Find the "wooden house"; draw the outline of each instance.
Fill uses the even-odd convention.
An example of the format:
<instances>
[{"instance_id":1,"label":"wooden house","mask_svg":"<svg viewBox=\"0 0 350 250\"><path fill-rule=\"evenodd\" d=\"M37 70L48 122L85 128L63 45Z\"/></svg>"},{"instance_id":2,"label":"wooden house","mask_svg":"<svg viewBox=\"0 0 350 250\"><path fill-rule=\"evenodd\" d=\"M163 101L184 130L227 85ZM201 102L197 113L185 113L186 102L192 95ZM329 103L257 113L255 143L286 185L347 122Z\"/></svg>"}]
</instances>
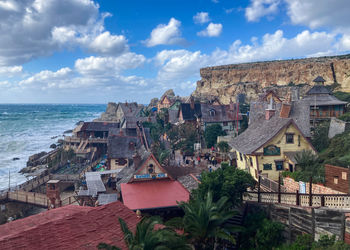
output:
<instances>
[{"instance_id":1,"label":"wooden house","mask_svg":"<svg viewBox=\"0 0 350 250\"><path fill-rule=\"evenodd\" d=\"M136 210L143 210L166 209L177 208L177 202L189 200L189 191L179 182L169 175L167 171L162 167L153 154L147 154L143 157L134 157L135 171L134 173L133 171L131 177L127 183L121 183L120 188L123 202L129 209Z\"/></svg>"},{"instance_id":2,"label":"wooden house","mask_svg":"<svg viewBox=\"0 0 350 250\"><path fill-rule=\"evenodd\" d=\"M242 116L239 112L237 104L232 103L228 105L205 104L203 102L201 105L201 122L202 130L205 130L209 126L215 124L220 124L223 130L227 132L235 130L236 128L240 129L240 124L242 120Z\"/></svg>"},{"instance_id":3,"label":"wooden house","mask_svg":"<svg viewBox=\"0 0 350 250\"><path fill-rule=\"evenodd\" d=\"M314 78L315 85L308 91L303 99L309 103L310 109L310 116L311 124L316 124L325 120L329 120L332 117L338 117L342 115L345 111L346 102L338 100L335 96L333 96L330 90L323 85L325 81L322 77L318 76L315 80Z\"/></svg>"},{"instance_id":4,"label":"wooden house","mask_svg":"<svg viewBox=\"0 0 350 250\"><path fill-rule=\"evenodd\" d=\"M285 170L294 171L296 163L295 158L295 154L304 150L311 150L316 153L309 140L310 136L309 111L309 106L307 102L300 101L289 103L274 103L272 97L269 103L263 102L251 103L251 121L247 130L238 136L232 139L229 143L236 153L237 167L247 171L257 180L259 174L274 180L278 180L279 173Z\"/></svg>"}]
</instances>

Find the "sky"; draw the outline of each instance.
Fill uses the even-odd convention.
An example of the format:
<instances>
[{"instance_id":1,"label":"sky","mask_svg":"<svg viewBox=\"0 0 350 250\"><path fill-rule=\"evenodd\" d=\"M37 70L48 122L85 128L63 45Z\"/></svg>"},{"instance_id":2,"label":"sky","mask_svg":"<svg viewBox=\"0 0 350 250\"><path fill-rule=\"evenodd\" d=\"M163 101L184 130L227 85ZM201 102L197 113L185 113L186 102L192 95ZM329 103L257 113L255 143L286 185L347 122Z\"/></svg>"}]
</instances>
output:
<instances>
[{"instance_id":1,"label":"sky","mask_svg":"<svg viewBox=\"0 0 350 250\"><path fill-rule=\"evenodd\" d=\"M346 54L350 52L350 0L126 0L0 0L0 103L99 103L133 101L146 104L154 97L159 97L168 89L173 89L177 95L188 96L195 90L196 83L200 78L199 68L211 66L247 62Z\"/></svg>"}]
</instances>

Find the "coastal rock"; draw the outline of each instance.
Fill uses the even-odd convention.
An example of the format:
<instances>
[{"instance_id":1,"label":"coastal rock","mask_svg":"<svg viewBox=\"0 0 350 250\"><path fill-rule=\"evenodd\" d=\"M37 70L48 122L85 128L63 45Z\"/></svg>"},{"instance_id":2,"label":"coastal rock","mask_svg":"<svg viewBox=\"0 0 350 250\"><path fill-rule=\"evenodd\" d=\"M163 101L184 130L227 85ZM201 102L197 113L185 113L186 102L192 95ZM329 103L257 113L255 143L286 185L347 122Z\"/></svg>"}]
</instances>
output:
<instances>
[{"instance_id":1,"label":"coastal rock","mask_svg":"<svg viewBox=\"0 0 350 250\"><path fill-rule=\"evenodd\" d=\"M174 93L173 89L170 89L166 91L162 96L175 97L175 93Z\"/></svg>"},{"instance_id":2,"label":"coastal rock","mask_svg":"<svg viewBox=\"0 0 350 250\"><path fill-rule=\"evenodd\" d=\"M11 160L16 161L21 159L17 157L15 157Z\"/></svg>"},{"instance_id":3,"label":"coastal rock","mask_svg":"<svg viewBox=\"0 0 350 250\"><path fill-rule=\"evenodd\" d=\"M66 130L66 132L65 130L63 134L69 134L73 132L73 130Z\"/></svg>"},{"instance_id":4,"label":"coastal rock","mask_svg":"<svg viewBox=\"0 0 350 250\"><path fill-rule=\"evenodd\" d=\"M29 158L27 162L27 167L32 166L34 166L40 163L39 160L41 158L46 155L47 155L47 152L43 151L43 152L38 153L31 156Z\"/></svg>"},{"instance_id":5,"label":"coastal rock","mask_svg":"<svg viewBox=\"0 0 350 250\"><path fill-rule=\"evenodd\" d=\"M109 102L108 104L105 112L101 114L100 118L95 119L94 121L119 121L117 114L117 112L118 104L117 104L113 102Z\"/></svg>"},{"instance_id":6,"label":"coastal rock","mask_svg":"<svg viewBox=\"0 0 350 250\"><path fill-rule=\"evenodd\" d=\"M52 144L51 143L50 148L54 149L58 146L56 144Z\"/></svg>"},{"instance_id":7,"label":"coastal rock","mask_svg":"<svg viewBox=\"0 0 350 250\"><path fill-rule=\"evenodd\" d=\"M60 139L56 142L59 144L63 144L64 142L64 140L62 139Z\"/></svg>"},{"instance_id":8,"label":"coastal rock","mask_svg":"<svg viewBox=\"0 0 350 250\"><path fill-rule=\"evenodd\" d=\"M350 92L350 79L347 74L350 70L350 55L325 57L290 60L273 61L237 64L219 66L204 68L200 70L201 79L197 83L197 87L192 96L202 99L217 97L221 103L228 104L230 100L235 101L238 94L245 94L248 102L257 99L258 94L262 92L264 88L274 88L278 91L286 92L292 86L300 86L300 95L314 85L313 80L319 75L323 77L326 81L325 85L330 85L336 82L340 84L340 91Z\"/></svg>"}]
</instances>

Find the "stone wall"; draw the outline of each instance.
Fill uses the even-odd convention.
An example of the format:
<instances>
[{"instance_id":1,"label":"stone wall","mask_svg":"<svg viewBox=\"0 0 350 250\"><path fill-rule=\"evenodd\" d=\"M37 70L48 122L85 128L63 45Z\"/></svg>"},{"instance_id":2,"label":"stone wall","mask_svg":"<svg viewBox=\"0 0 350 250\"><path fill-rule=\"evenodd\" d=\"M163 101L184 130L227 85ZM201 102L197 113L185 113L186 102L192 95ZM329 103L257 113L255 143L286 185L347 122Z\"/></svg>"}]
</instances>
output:
<instances>
[{"instance_id":1,"label":"stone wall","mask_svg":"<svg viewBox=\"0 0 350 250\"><path fill-rule=\"evenodd\" d=\"M312 184L312 193L315 194L344 194L344 193L333 189L329 187L324 186L319 184ZM293 181L295 180L289 177L285 177L287 178L283 178L283 185L286 189L286 192L291 192L295 193L297 190L300 191L299 188L299 182ZM309 183L306 183L306 193L309 193Z\"/></svg>"},{"instance_id":2,"label":"stone wall","mask_svg":"<svg viewBox=\"0 0 350 250\"><path fill-rule=\"evenodd\" d=\"M350 122L346 122L338 119L334 117L331 118L331 120L328 135L329 138L333 138L335 135L340 134L346 131L349 131L350 129Z\"/></svg>"},{"instance_id":3,"label":"stone wall","mask_svg":"<svg viewBox=\"0 0 350 250\"><path fill-rule=\"evenodd\" d=\"M319 75L323 77L328 85L332 84L335 82L340 83L342 91L350 91L350 79L347 75L350 69L350 55L339 56L290 60L273 61L249 63L227 65L204 68L200 69L201 80L198 81L196 89L192 95L203 98L210 96L215 96L219 97L220 101L227 104L230 100L235 101L237 94L242 93L246 94L248 101L256 99L258 94L261 93L263 88L270 87L275 88L279 95L283 95L291 87L284 87L287 85L294 85L301 86L301 96L315 83L311 82Z\"/></svg>"}]
</instances>

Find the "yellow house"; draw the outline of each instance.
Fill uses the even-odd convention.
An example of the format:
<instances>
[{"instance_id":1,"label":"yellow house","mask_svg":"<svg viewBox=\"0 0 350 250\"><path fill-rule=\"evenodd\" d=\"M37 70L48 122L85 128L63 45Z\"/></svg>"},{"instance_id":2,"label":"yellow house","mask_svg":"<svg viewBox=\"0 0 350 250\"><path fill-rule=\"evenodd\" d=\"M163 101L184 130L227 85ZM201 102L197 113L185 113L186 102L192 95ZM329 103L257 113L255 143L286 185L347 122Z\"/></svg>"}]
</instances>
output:
<instances>
[{"instance_id":1,"label":"yellow house","mask_svg":"<svg viewBox=\"0 0 350 250\"><path fill-rule=\"evenodd\" d=\"M269 105L265 103L252 103L251 108L253 122L250 122L249 128L237 137L233 138L229 144L236 151L237 167L247 171L257 180L259 174L274 180L278 180L279 172L287 170L294 172L296 163L294 156L299 152L303 150L311 150L316 152L309 141L310 133L310 128L308 123L309 115L307 107L307 103L301 101L290 103L279 103L275 104L271 101Z\"/></svg>"}]
</instances>

